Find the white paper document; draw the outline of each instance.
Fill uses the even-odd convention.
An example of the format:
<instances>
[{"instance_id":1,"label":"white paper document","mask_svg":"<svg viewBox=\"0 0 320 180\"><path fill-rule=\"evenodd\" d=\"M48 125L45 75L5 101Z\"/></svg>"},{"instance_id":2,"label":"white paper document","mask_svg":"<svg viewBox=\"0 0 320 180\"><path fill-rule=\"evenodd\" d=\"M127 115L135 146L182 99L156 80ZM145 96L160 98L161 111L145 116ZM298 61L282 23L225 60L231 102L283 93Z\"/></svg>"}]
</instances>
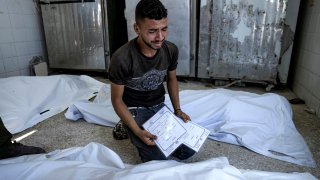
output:
<instances>
[{"instance_id":1,"label":"white paper document","mask_svg":"<svg viewBox=\"0 0 320 180\"><path fill-rule=\"evenodd\" d=\"M159 110L156 114L143 124L144 129L157 136L156 144L166 157L167 157L182 144L184 144L196 151L198 151L208 136L210 131L192 122L185 123L180 119L173 114L168 107L164 106L163 108Z\"/></svg>"},{"instance_id":2,"label":"white paper document","mask_svg":"<svg viewBox=\"0 0 320 180\"><path fill-rule=\"evenodd\" d=\"M188 135L183 144L187 145L189 147L197 152L198 152L200 148L209 135L210 133L211 132L207 129L202 127L197 124L192 122L192 121L187 122L189 123L185 123L185 127L186 125L188 130Z\"/></svg>"}]
</instances>

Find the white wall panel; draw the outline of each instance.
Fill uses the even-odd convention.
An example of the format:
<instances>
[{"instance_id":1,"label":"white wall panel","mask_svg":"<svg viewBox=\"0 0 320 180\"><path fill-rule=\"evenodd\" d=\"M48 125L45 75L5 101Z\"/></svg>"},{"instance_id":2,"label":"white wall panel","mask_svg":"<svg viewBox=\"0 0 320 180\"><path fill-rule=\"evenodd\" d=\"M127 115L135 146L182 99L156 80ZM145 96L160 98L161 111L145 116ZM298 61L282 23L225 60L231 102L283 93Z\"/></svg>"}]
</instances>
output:
<instances>
[{"instance_id":1,"label":"white wall panel","mask_svg":"<svg viewBox=\"0 0 320 180\"><path fill-rule=\"evenodd\" d=\"M0 78L19 75L30 75L29 68L29 62L33 56L45 56L44 48L45 50L42 28L40 25L40 16L38 10L37 12L33 0L0 0Z\"/></svg>"}]
</instances>

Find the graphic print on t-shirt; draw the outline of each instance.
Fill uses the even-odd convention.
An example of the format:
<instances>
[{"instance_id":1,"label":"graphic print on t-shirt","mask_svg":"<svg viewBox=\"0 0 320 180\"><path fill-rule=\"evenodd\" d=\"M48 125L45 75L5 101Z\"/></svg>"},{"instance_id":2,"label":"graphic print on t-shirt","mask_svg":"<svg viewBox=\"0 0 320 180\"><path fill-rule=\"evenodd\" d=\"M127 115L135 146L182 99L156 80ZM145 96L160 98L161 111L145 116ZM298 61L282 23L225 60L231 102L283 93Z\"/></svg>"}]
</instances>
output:
<instances>
[{"instance_id":1,"label":"graphic print on t-shirt","mask_svg":"<svg viewBox=\"0 0 320 180\"><path fill-rule=\"evenodd\" d=\"M128 87L135 90L144 91L156 90L163 82L163 80L166 74L166 70L161 70L163 71L152 69L154 70L149 71L146 73L141 77L132 78L132 79L127 81L127 87Z\"/></svg>"}]
</instances>

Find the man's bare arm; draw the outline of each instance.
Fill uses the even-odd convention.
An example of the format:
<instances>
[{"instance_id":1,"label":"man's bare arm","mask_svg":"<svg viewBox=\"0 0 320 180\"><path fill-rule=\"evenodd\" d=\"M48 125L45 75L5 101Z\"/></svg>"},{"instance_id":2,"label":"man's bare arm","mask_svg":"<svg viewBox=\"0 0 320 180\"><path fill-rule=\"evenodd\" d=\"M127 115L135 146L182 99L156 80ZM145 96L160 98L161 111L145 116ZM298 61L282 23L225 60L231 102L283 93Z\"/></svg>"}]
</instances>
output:
<instances>
[{"instance_id":1,"label":"man's bare arm","mask_svg":"<svg viewBox=\"0 0 320 180\"><path fill-rule=\"evenodd\" d=\"M133 118L132 115L128 109L128 108L122 99L124 91L124 86L111 83L111 99L113 107L115 111L122 121L130 128L132 132L138 136L142 141L148 145L155 145L154 140L157 137L146 131L141 129L137 124Z\"/></svg>"},{"instance_id":2,"label":"man's bare arm","mask_svg":"<svg viewBox=\"0 0 320 180\"><path fill-rule=\"evenodd\" d=\"M179 98L179 89L178 82L176 76L176 70L172 70L174 71L168 71L167 76L167 87L170 98L171 101L176 115L182 119L182 120L186 122L190 120L190 117L181 110Z\"/></svg>"}]
</instances>

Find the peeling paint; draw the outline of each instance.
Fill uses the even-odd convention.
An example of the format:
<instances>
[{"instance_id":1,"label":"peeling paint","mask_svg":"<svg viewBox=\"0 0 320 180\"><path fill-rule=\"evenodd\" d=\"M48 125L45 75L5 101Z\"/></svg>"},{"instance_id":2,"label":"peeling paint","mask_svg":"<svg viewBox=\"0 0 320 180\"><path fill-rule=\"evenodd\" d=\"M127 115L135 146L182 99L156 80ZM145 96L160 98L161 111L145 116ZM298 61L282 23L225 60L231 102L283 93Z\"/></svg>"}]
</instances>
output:
<instances>
[{"instance_id":1,"label":"peeling paint","mask_svg":"<svg viewBox=\"0 0 320 180\"><path fill-rule=\"evenodd\" d=\"M198 77L246 79L251 80L275 82L277 74L277 68L279 60L281 47L281 40L283 29L286 5L287 0L206 0L208 1L200 1L206 4L201 4L200 21L199 57L198 58L199 62L198 67L205 70L209 66L209 71L198 74Z\"/></svg>"},{"instance_id":2,"label":"peeling paint","mask_svg":"<svg viewBox=\"0 0 320 180\"><path fill-rule=\"evenodd\" d=\"M245 37L250 35L251 33L251 29L247 27L242 19L241 20L234 33L231 34L233 38L235 38L242 43L244 42Z\"/></svg>"},{"instance_id":3,"label":"peeling paint","mask_svg":"<svg viewBox=\"0 0 320 180\"><path fill-rule=\"evenodd\" d=\"M281 53L280 57L284 56L283 55L289 48L293 43L294 37L294 33L289 25L286 24L284 25L283 34L281 38L282 45L281 48Z\"/></svg>"},{"instance_id":4,"label":"peeling paint","mask_svg":"<svg viewBox=\"0 0 320 180\"><path fill-rule=\"evenodd\" d=\"M200 5L201 3L201 7L205 7L207 4L207 0L201 0Z\"/></svg>"}]
</instances>

